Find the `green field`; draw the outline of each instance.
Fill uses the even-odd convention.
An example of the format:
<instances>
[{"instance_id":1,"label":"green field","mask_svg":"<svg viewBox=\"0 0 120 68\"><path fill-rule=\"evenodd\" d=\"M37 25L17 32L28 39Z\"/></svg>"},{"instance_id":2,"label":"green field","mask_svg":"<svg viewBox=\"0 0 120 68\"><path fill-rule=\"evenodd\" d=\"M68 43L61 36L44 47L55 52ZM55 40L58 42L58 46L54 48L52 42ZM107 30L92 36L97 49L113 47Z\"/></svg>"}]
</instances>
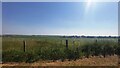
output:
<instances>
[{"instance_id":1,"label":"green field","mask_svg":"<svg viewBox=\"0 0 120 68\"><path fill-rule=\"evenodd\" d=\"M84 56L87 57L92 56L96 56L103 55L105 57L107 55L112 55L120 53L120 47L118 45L118 39L116 38L64 38L61 36L44 36L40 35L42 36L3 36L2 41L2 51L3 57L2 61L5 62L34 62L40 60L54 60L52 61L59 60L64 61L65 59L74 60L81 58ZM68 40L68 48L66 48L66 40ZM23 41L27 42L24 49L24 45ZM25 48L25 53L24 51Z\"/></svg>"}]
</instances>

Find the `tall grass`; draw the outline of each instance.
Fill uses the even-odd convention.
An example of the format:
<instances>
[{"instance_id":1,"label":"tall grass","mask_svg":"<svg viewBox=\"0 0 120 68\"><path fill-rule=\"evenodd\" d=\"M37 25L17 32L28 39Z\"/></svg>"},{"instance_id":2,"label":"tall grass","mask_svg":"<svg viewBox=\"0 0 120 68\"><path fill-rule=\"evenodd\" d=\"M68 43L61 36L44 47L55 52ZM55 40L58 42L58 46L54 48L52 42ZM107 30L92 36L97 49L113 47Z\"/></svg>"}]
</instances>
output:
<instances>
[{"instance_id":1,"label":"tall grass","mask_svg":"<svg viewBox=\"0 0 120 68\"><path fill-rule=\"evenodd\" d=\"M47 36L35 37L29 36L31 37L3 37L3 49L2 53L3 55L3 62L34 62L40 60L54 60L52 61L59 60L64 61L66 59L71 60L75 60L83 57L83 56L87 57L92 56L96 56L103 55L105 57L106 55L110 55L119 54L120 52L120 46L118 46L118 40L115 38L100 38L96 39L94 38L62 38L58 36L59 37L51 37ZM23 44L23 40L26 40L26 50L24 53ZM65 40L67 39L68 41L68 48L65 47ZM74 44L73 42L74 40Z\"/></svg>"}]
</instances>

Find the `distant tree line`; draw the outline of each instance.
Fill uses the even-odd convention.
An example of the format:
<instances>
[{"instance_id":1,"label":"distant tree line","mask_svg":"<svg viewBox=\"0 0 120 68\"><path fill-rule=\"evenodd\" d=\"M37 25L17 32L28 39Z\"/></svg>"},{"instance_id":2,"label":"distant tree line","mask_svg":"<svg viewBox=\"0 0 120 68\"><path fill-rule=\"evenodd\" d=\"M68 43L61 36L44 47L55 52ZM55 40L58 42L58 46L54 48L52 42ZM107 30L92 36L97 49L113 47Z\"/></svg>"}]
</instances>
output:
<instances>
[{"instance_id":1,"label":"distant tree line","mask_svg":"<svg viewBox=\"0 0 120 68\"><path fill-rule=\"evenodd\" d=\"M120 36L63 36L63 38L120 38Z\"/></svg>"},{"instance_id":2,"label":"distant tree line","mask_svg":"<svg viewBox=\"0 0 120 68\"><path fill-rule=\"evenodd\" d=\"M55 37L68 38L120 38L120 36L83 36L85 35L79 36L61 36L57 35L59 36L55 35L51 36L53 35L0 35L0 36L5 37L32 37L30 36L35 37L47 36L50 37Z\"/></svg>"}]
</instances>

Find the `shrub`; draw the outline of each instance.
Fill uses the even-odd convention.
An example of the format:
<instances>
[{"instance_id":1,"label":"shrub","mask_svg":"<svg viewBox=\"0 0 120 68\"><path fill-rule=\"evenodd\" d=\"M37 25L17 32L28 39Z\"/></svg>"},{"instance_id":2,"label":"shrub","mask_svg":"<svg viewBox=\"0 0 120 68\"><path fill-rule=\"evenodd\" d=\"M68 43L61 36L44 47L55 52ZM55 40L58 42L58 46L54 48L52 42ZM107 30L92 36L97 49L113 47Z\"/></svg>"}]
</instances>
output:
<instances>
[{"instance_id":1,"label":"shrub","mask_svg":"<svg viewBox=\"0 0 120 68\"><path fill-rule=\"evenodd\" d=\"M30 62L28 63L36 61L38 59L36 54L34 54L26 52L19 51L15 50L10 50L12 51L3 51L2 55L3 53L2 57L2 61L5 62Z\"/></svg>"}]
</instances>

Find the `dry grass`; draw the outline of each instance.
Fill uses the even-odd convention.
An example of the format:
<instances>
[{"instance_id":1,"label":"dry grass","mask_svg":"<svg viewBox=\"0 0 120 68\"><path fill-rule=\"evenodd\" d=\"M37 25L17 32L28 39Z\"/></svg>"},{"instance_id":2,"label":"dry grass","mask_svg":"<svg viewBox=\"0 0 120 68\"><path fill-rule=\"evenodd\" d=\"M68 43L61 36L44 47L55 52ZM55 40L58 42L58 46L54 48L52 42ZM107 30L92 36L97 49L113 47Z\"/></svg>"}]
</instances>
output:
<instances>
[{"instance_id":1,"label":"dry grass","mask_svg":"<svg viewBox=\"0 0 120 68\"><path fill-rule=\"evenodd\" d=\"M77 61L72 60L70 61L66 60L63 62L61 62L60 60L54 61L56 62L50 61L39 61L32 63L26 63L22 62L22 63L11 62L0 64L0 66L117 66L118 64L118 58L115 54L115 56L108 56L105 58L97 56L96 57L84 58L76 60Z\"/></svg>"}]
</instances>

